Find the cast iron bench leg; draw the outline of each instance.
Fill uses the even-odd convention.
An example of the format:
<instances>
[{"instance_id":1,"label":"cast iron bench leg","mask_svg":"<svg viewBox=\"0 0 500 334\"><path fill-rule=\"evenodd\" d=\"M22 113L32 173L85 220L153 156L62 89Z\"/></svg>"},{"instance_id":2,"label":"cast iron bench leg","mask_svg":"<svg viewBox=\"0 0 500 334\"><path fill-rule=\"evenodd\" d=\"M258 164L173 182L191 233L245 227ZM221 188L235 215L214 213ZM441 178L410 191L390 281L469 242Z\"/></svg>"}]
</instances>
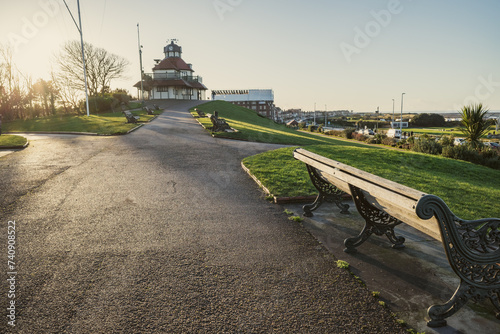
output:
<instances>
[{"instance_id":1,"label":"cast iron bench leg","mask_svg":"<svg viewBox=\"0 0 500 334\"><path fill-rule=\"evenodd\" d=\"M316 169L308 165L306 165L311 180L316 189L320 192L319 193L316 199L312 204L304 205L302 210L304 211L303 215L307 217L312 217L313 215L312 211L316 210L325 201L332 203L334 203L341 209L340 213L344 214L348 214L349 205L342 203L342 196L346 193L321 178Z\"/></svg>"},{"instance_id":2,"label":"cast iron bench leg","mask_svg":"<svg viewBox=\"0 0 500 334\"><path fill-rule=\"evenodd\" d=\"M394 227L402 223L402 222L383 211L375 207L366 200L364 194L359 188L349 185L355 203L358 211L365 220L365 226L358 236L345 239L344 244L346 247L343 252L352 253L357 252L356 247L364 243L373 233L380 236L385 234L393 244L393 248L399 249L404 247L405 238L400 236L395 236Z\"/></svg>"}]
</instances>

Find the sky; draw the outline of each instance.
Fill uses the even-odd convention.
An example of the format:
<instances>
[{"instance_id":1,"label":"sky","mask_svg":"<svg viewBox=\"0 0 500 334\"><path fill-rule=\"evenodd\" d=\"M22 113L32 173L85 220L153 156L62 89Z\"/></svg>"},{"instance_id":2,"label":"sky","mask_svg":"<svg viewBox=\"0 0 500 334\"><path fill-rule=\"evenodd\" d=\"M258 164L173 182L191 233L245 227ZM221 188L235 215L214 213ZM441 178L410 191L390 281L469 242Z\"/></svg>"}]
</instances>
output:
<instances>
[{"instance_id":1,"label":"sky","mask_svg":"<svg viewBox=\"0 0 500 334\"><path fill-rule=\"evenodd\" d=\"M456 111L466 104L481 102L491 110L500 110L500 1L494 0L262 0L80 0L83 35L85 41L127 59L130 63L123 79L112 82L112 88L124 88L137 97L137 92L133 85L140 80L137 23L140 27L140 42L143 47L143 69L151 74L155 59L164 59L163 48L172 39L177 39L183 51L182 57L188 63L192 63L195 74L201 76L210 96L210 90L235 89L273 89L275 98L275 105L283 109L298 108L305 110L352 110L356 112L372 112L379 108L381 112L400 111L403 103L403 112ZM80 40L79 32L62 0L32 0L14 1L0 0L0 45L11 45L14 63L24 76L49 79L55 56L67 40ZM65 1L78 22L77 0Z\"/></svg>"}]
</instances>

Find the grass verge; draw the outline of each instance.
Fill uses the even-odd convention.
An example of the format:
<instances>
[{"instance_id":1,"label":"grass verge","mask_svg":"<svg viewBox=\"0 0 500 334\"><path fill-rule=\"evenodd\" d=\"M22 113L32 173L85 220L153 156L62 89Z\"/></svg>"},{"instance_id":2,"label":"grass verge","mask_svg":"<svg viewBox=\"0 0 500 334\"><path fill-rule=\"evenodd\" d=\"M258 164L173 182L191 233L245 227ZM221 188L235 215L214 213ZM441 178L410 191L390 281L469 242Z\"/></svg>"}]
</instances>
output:
<instances>
[{"instance_id":1,"label":"grass verge","mask_svg":"<svg viewBox=\"0 0 500 334\"><path fill-rule=\"evenodd\" d=\"M499 171L470 163L441 157L412 152L408 152L386 149L374 149L370 147L357 147L337 145L312 145L304 148L313 152L341 162L418 190L441 197L456 215L464 219L475 219L493 217L500 217L500 207L496 204L496 200L500 195L500 184ZM292 153L295 147L290 147L266 152L244 159L243 163L261 182L274 196L281 197L307 196L317 194L317 190L313 186L310 180L304 163L294 159Z\"/></svg>"},{"instance_id":2,"label":"grass verge","mask_svg":"<svg viewBox=\"0 0 500 334\"><path fill-rule=\"evenodd\" d=\"M27 139L24 137L16 135L0 135L0 148L18 147L22 147L23 146L27 143Z\"/></svg>"},{"instance_id":3,"label":"grass verge","mask_svg":"<svg viewBox=\"0 0 500 334\"><path fill-rule=\"evenodd\" d=\"M137 126L137 124L128 123L122 112L115 112L96 115L85 116L69 115L60 115L41 118L28 120L18 120L3 123L3 130L6 132L72 132L95 133L105 135L125 134L130 130ZM155 115L148 115L146 111L141 110L131 111L135 116L140 116L139 122L149 122Z\"/></svg>"}]
</instances>

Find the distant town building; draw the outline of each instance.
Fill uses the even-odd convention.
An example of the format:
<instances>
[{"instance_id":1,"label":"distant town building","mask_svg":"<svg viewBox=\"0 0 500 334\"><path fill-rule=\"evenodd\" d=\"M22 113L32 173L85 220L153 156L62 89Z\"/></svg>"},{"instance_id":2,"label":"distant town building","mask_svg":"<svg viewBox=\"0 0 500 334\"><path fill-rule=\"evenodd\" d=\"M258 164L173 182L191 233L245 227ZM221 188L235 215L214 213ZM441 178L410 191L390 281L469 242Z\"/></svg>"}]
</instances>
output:
<instances>
[{"instance_id":1,"label":"distant town building","mask_svg":"<svg viewBox=\"0 0 500 334\"><path fill-rule=\"evenodd\" d=\"M274 100L274 92L270 89L251 89L247 90L212 90L212 100L223 100L255 111L261 115L268 118L273 119L275 118L274 111L275 111Z\"/></svg>"},{"instance_id":2,"label":"distant town building","mask_svg":"<svg viewBox=\"0 0 500 334\"><path fill-rule=\"evenodd\" d=\"M153 69L153 73L145 73L143 79L142 86L149 99L173 99L196 100L201 100L205 99L205 92L207 88L202 82L201 76L194 76L194 71L191 64L186 63L181 57L183 49L172 40L170 44L164 47L165 58L163 60L155 59L156 64ZM141 90L141 81L133 85Z\"/></svg>"},{"instance_id":3,"label":"distant town building","mask_svg":"<svg viewBox=\"0 0 500 334\"><path fill-rule=\"evenodd\" d=\"M395 129L398 128L402 127L403 128L407 128L409 127L409 123L407 122L402 122L399 120L397 118L395 122L390 122L391 128Z\"/></svg>"}]
</instances>

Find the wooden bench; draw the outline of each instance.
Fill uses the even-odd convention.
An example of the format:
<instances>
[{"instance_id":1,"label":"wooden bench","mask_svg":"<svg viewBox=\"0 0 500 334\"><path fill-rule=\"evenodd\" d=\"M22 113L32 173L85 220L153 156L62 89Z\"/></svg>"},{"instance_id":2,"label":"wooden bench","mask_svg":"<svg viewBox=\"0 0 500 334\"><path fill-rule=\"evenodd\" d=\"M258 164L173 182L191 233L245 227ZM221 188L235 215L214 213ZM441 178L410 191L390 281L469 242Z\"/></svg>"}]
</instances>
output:
<instances>
[{"instance_id":1,"label":"wooden bench","mask_svg":"<svg viewBox=\"0 0 500 334\"><path fill-rule=\"evenodd\" d=\"M206 115L211 121L213 126L211 130L214 132L223 132L226 130L232 129L230 127L224 119L218 117L218 112L214 110L214 114L206 114Z\"/></svg>"},{"instance_id":2,"label":"wooden bench","mask_svg":"<svg viewBox=\"0 0 500 334\"><path fill-rule=\"evenodd\" d=\"M127 120L127 123L137 123L140 117L138 116L133 115L130 111L126 110L128 111L123 111L123 113L125 116Z\"/></svg>"},{"instance_id":3,"label":"wooden bench","mask_svg":"<svg viewBox=\"0 0 500 334\"><path fill-rule=\"evenodd\" d=\"M147 106L142 109L146 111L148 115L154 115L154 113L152 109L149 107Z\"/></svg>"},{"instance_id":4,"label":"wooden bench","mask_svg":"<svg viewBox=\"0 0 500 334\"><path fill-rule=\"evenodd\" d=\"M205 117L205 113L202 111L196 108L194 108L194 111L196 111L199 117Z\"/></svg>"},{"instance_id":5,"label":"wooden bench","mask_svg":"<svg viewBox=\"0 0 500 334\"><path fill-rule=\"evenodd\" d=\"M492 218L469 221L461 219L454 215L442 199L434 195L427 194L299 148L294 151L294 157L306 164L311 180L320 193L313 204L304 207L304 214L309 215L326 200L334 201L345 213L348 207L342 203L342 193L351 194L357 209L366 222L364 227L358 236L347 238L344 242L346 252L352 253L373 234L387 236L395 248L403 248L404 238L395 234L394 228L401 223L407 224L442 242L449 264L460 279L460 283L453 296L444 304L430 306L427 311L427 326L432 327L446 326L446 318L452 315L470 300L477 302L489 298L498 311L495 317L500 318L500 219Z\"/></svg>"}]
</instances>

